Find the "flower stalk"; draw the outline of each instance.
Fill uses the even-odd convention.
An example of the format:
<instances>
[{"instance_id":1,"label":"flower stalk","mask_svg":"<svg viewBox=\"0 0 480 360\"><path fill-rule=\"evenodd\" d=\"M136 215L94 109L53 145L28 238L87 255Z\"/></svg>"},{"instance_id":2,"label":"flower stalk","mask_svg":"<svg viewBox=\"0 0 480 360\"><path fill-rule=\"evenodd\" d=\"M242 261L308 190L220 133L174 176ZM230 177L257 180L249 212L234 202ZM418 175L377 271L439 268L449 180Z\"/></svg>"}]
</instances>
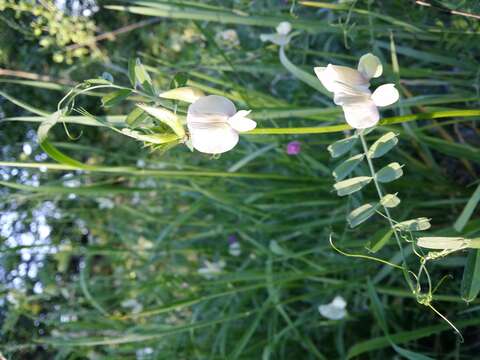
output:
<instances>
[{"instance_id":1,"label":"flower stalk","mask_svg":"<svg viewBox=\"0 0 480 360\"><path fill-rule=\"evenodd\" d=\"M392 230L398 246L401 253L402 257L403 272L406 280L412 292L415 292L413 285L410 278L407 273L408 269L406 263L406 259L403 247L401 243L399 233L398 235L398 230L395 226L389 210L385 205L381 204L385 213L385 217L386 217ZM364 131L359 129L358 134L361 142L365 157L367 161L371 176L373 180L380 202L384 196L383 192L379 183L376 178L376 172L368 150L368 146L364 136Z\"/></svg>"}]
</instances>

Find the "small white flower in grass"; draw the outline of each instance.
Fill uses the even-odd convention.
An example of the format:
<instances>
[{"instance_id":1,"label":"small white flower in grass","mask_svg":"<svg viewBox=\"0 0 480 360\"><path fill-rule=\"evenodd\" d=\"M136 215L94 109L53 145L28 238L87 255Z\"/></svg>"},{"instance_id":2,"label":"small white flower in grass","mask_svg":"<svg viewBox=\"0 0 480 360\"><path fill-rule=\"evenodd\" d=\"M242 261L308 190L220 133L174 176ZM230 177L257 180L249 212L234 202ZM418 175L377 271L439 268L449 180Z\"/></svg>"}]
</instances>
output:
<instances>
[{"instance_id":1,"label":"small white flower in grass","mask_svg":"<svg viewBox=\"0 0 480 360\"><path fill-rule=\"evenodd\" d=\"M32 152L32 146L30 144L26 143L24 143L22 148L23 152L26 156L30 156Z\"/></svg>"},{"instance_id":2,"label":"small white flower in grass","mask_svg":"<svg viewBox=\"0 0 480 360\"><path fill-rule=\"evenodd\" d=\"M220 42L224 45L226 46L233 47L238 46L240 43L239 38L237 32L233 29L226 29L226 30L219 32L216 36L216 40Z\"/></svg>"},{"instance_id":3,"label":"small white flower in grass","mask_svg":"<svg viewBox=\"0 0 480 360\"><path fill-rule=\"evenodd\" d=\"M228 250L229 254L233 256L237 257L241 255L241 246L237 239L235 235L230 235L228 238L229 247Z\"/></svg>"},{"instance_id":4,"label":"small white flower in grass","mask_svg":"<svg viewBox=\"0 0 480 360\"><path fill-rule=\"evenodd\" d=\"M136 350L136 360L145 360L152 359L153 353L154 353L154 349L150 347L145 347L147 348L143 348Z\"/></svg>"},{"instance_id":5,"label":"small white flower in grass","mask_svg":"<svg viewBox=\"0 0 480 360\"><path fill-rule=\"evenodd\" d=\"M236 243L230 244L229 247L228 251L230 255L237 257L241 255L241 247L239 243L237 241Z\"/></svg>"},{"instance_id":6,"label":"small white flower in grass","mask_svg":"<svg viewBox=\"0 0 480 360\"><path fill-rule=\"evenodd\" d=\"M130 299L122 301L121 306L125 308L129 308L132 313L135 314L140 313L143 309L143 305L140 303L135 299Z\"/></svg>"},{"instance_id":7,"label":"small white flower in grass","mask_svg":"<svg viewBox=\"0 0 480 360\"><path fill-rule=\"evenodd\" d=\"M326 318L332 320L339 320L343 318L347 315L346 306L347 304L345 300L342 296L336 296L329 304L319 305L318 309L321 315Z\"/></svg>"},{"instance_id":8,"label":"small white flower in grass","mask_svg":"<svg viewBox=\"0 0 480 360\"><path fill-rule=\"evenodd\" d=\"M393 83L379 86L373 93L369 90L370 84L370 79L380 77L383 71L382 65L377 57L369 53L360 58L357 70L348 67L329 64L327 67L316 67L314 70L317 76L327 90L334 93L334 100L335 104L342 106L347 123L354 128L361 129L372 127L378 123L380 117L379 112L377 107L382 107L390 105L396 102L399 98L399 94Z\"/></svg>"},{"instance_id":9,"label":"small white flower in grass","mask_svg":"<svg viewBox=\"0 0 480 360\"><path fill-rule=\"evenodd\" d=\"M115 204L111 199L107 198L97 198L96 200L98 205L100 209L113 209L115 205Z\"/></svg>"},{"instance_id":10,"label":"small white flower in grass","mask_svg":"<svg viewBox=\"0 0 480 360\"><path fill-rule=\"evenodd\" d=\"M280 23L279 23L276 28L276 33L270 34L261 34L260 37L261 41L265 42L269 41L275 44L280 46L284 46L288 44L290 40L291 36L289 36L290 33L292 28L290 23L285 21Z\"/></svg>"},{"instance_id":11,"label":"small white flower in grass","mask_svg":"<svg viewBox=\"0 0 480 360\"><path fill-rule=\"evenodd\" d=\"M224 97L215 95L210 95L200 98L189 106L187 114L187 124L193 148L203 153L212 154L220 154L231 150L239 142L239 132L244 132L252 130L256 127L256 122L248 118L250 111L241 110L237 112L234 104L228 99Z\"/></svg>"},{"instance_id":12,"label":"small white flower in grass","mask_svg":"<svg viewBox=\"0 0 480 360\"><path fill-rule=\"evenodd\" d=\"M198 269L198 274L209 280L214 278L220 274L223 270L226 265L225 261L221 260L216 262L211 262L206 260L204 261L204 265L202 268Z\"/></svg>"}]
</instances>

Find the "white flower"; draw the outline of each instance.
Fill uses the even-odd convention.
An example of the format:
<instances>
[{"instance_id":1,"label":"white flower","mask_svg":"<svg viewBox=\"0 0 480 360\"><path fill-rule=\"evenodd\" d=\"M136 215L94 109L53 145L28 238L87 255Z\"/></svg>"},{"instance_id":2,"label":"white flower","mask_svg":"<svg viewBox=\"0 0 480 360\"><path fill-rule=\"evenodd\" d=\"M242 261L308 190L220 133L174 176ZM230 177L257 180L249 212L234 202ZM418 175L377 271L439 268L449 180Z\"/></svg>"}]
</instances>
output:
<instances>
[{"instance_id":1,"label":"white flower","mask_svg":"<svg viewBox=\"0 0 480 360\"><path fill-rule=\"evenodd\" d=\"M199 274L209 280L214 278L221 273L226 264L223 260L218 261L216 262L212 262L205 260L204 262L204 266L201 268L197 270L198 274Z\"/></svg>"},{"instance_id":2,"label":"white flower","mask_svg":"<svg viewBox=\"0 0 480 360\"><path fill-rule=\"evenodd\" d=\"M98 205L100 209L110 209L114 208L115 204L111 199L107 198L97 198L96 200Z\"/></svg>"},{"instance_id":3,"label":"white flower","mask_svg":"<svg viewBox=\"0 0 480 360\"><path fill-rule=\"evenodd\" d=\"M134 314L140 313L143 309L143 305L140 303L135 299L129 299L121 302L121 306L125 308L130 308L131 312Z\"/></svg>"},{"instance_id":4,"label":"white flower","mask_svg":"<svg viewBox=\"0 0 480 360\"><path fill-rule=\"evenodd\" d=\"M328 304L320 305L318 309L321 315L326 318L332 320L339 320L345 317L347 313L346 308L347 304L345 300L342 296L336 296L333 301Z\"/></svg>"},{"instance_id":5,"label":"white flower","mask_svg":"<svg viewBox=\"0 0 480 360\"><path fill-rule=\"evenodd\" d=\"M277 33L271 34L261 34L260 37L261 41L265 42L268 41L280 46L284 46L288 44L290 40L290 38L289 34L291 31L291 24L288 22L284 21L284 22L279 23L276 28Z\"/></svg>"},{"instance_id":6,"label":"white flower","mask_svg":"<svg viewBox=\"0 0 480 360\"><path fill-rule=\"evenodd\" d=\"M369 89L371 78L379 77L383 71L382 65L377 57L369 53L360 58L357 70L348 67L329 64L327 67L318 67L314 68L315 73L327 90L334 93L334 103L342 106L347 123L354 128L359 129L369 128L376 125L380 119L378 108L390 105L396 102L399 98L399 94L393 84L385 84L378 87L372 94Z\"/></svg>"},{"instance_id":7,"label":"white flower","mask_svg":"<svg viewBox=\"0 0 480 360\"><path fill-rule=\"evenodd\" d=\"M237 257L241 255L241 247L239 242L238 241L230 244L229 247L228 251L230 255Z\"/></svg>"},{"instance_id":8,"label":"white flower","mask_svg":"<svg viewBox=\"0 0 480 360\"><path fill-rule=\"evenodd\" d=\"M233 47L238 46L240 43L239 38L237 32L233 29L227 29L218 33L217 33L216 37L217 41L221 42L225 45Z\"/></svg>"},{"instance_id":9,"label":"white flower","mask_svg":"<svg viewBox=\"0 0 480 360\"><path fill-rule=\"evenodd\" d=\"M187 125L189 130L193 148L201 152L209 154L219 154L231 150L239 141L239 132L250 131L256 127L256 122L247 117L250 111L241 110L237 112L234 104L228 99L224 97L215 95L211 95L202 97L189 106L187 116Z\"/></svg>"},{"instance_id":10,"label":"white flower","mask_svg":"<svg viewBox=\"0 0 480 360\"><path fill-rule=\"evenodd\" d=\"M147 348L144 348L136 350L136 360L145 360L152 359L153 357L154 349L150 347L145 347Z\"/></svg>"},{"instance_id":11,"label":"white flower","mask_svg":"<svg viewBox=\"0 0 480 360\"><path fill-rule=\"evenodd\" d=\"M137 248L141 251L146 251L152 249L154 246L153 242L149 240L148 240L142 236L140 236L137 243Z\"/></svg>"}]
</instances>

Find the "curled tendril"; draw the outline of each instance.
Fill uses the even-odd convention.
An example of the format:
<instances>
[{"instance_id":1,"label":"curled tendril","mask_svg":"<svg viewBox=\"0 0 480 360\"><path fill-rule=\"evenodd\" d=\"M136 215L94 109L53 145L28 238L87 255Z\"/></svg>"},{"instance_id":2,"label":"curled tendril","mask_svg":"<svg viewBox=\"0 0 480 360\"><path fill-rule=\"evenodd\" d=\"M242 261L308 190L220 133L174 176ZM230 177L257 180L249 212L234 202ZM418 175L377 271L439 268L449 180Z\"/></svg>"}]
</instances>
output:
<instances>
[{"instance_id":1,"label":"curled tendril","mask_svg":"<svg viewBox=\"0 0 480 360\"><path fill-rule=\"evenodd\" d=\"M366 255L358 254L353 254L347 253L343 251L338 248L333 244L332 235L331 233L329 239L330 244L334 250L343 255L349 257L353 257L366 259L376 261L392 267L403 271L404 269L403 267L392 263L382 259Z\"/></svg>"}]
</instances>

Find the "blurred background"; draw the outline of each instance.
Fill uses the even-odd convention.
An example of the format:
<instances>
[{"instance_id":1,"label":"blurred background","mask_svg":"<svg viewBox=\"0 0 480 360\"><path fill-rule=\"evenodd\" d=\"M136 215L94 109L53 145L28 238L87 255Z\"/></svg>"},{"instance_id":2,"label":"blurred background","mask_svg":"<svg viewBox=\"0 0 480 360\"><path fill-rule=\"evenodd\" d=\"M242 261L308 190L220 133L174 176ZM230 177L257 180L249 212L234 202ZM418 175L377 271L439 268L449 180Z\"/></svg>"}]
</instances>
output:
<instances>
[{"instance_id":1,"label":"blurred background","mask_svg":"<svg viewBox=\"0 0 480 360\"><path fill-rule=\"evenodd\" d=\"M444 320L414 298L400 272L377 262L343 256L330 247L329 236L347 253L366 254L399 263L401 257L394 241L380 242L389 225L378 215L358 228L350 229L345 219L350 210L376 196L373 187L348 199L335 195L331 173L337 163L325 150L329 144L344 137L348 132L308 135L245 135L235 149L216 159L179 145L167 151L155 150L107 128L76 123L58 124L49 132L49 139L59 150L95 169L88 171L55 162L38 146L37 127L72 87L86 79L102 77L128 87L128 60L140 58L158 89L166 90L179 81L231 99L241 109L251 109L259 128L327 126L344 123L343 116L332 100L307 84L298 69L313 75L313 67L331 63L355 67L360 56L371 51L385 64L381 83L395 82L401 93L401 102L383 112L384 117L426 114L417 121L384 126L400 134L400 143L387 157L404 164L405 177L385 187L403 199L393 214L398 221L423 216L431 219L430 235L479 237L480 219L474 210L480 194L475 193L480 167L478 116L480 81L480 4L476 1L341 1L331 2L213 0L193 1L56 1L0 0L0 186L0 298L1 354L8 359L386 359L476 359L480 350L480 302L473 298L468 305L462 298L462 286L480 287L480 256L477 250L458 252L430 264L433 284L440 284L433 297L433 305L461 330L464 343ZM110 109L101 106L102 90L77 98L77 105L100 117L121 124L140 99L132 97ZM279 22L288 20L297 34L286 48L287 62L279 59L278 46L260 41L260 34L274 33ZM338 295L345 299L347 314L338 321L321 315L318 306L330 303ZM471 210L460 233L452 229L468 202ZM475 275L470 284L463 279L468 258ZM455 116L457 110L473 110L470 117ZM433 119L429 114L449 111L445 118ZM418 261L409 251L408 262Z\"/></svg>"}]
</instances>

